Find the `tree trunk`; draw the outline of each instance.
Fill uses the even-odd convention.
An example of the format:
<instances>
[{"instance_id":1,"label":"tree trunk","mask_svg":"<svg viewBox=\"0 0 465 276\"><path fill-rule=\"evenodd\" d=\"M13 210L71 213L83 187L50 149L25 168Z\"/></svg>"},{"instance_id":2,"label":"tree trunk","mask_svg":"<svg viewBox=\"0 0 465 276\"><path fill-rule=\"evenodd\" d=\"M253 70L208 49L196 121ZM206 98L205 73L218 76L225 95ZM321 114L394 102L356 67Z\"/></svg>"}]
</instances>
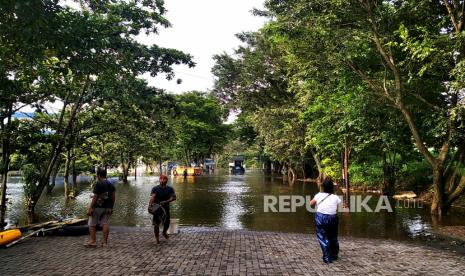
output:
<instances>
[{"instance_id":1,"label":"tree trunk","mask_svg":"<svg viewBox=\"0 0 465 276\"><path fill-rule=\"evenodd\" d=\"M121 151L121 163L123 176L122 177L123 183L127 184L128 183L128 179L130 164L130 159L128 156L127 161L125 157L124 158L124 153L125 152Z\"/></svg>"},{"instance_id":2,"label":"tree trunk","mask_svg":"<svg viewBox=\"0 0 465 276\"><path fill-rule=\"evenodd\" d=\"M128 179L127 170L123 168L123 175L122 177L123 183L127 184L128 183Z\"/></svg>"},{"instance_id":3,"label":"tree trunk","mask_svg":"<svg viewBox=\"0 0 465 276\"><path fill-rule=\"evenodd\" d=\"M433 195L431 209L431 213L434 214L440 215L442 214L443 202L443 192L444 185L442 177L442 171L440 167L438 166L434 166L433 169Z\"/></svg>"},{"instance_id":4,"label":"tree trunk","mask_svg":"<svg viewBox=\"0 0 465 276\"><path fill-rule=\"evenodd\" d=\"M388 161L387 155L384 151L383 154L383 194L389 196L390 196L394 195L395 191L395 165ZM393 158L395 159L395 153Z\"/></svg>"},{"instance_id":5,"label":"tree trunk","mask_svg":"<svg viewBox=\"0 0 465 276\"><path fill-rule=\"evenodd\" d=\"M137 165L138 167L137 159L134 164L134 180L137 180Z\"/></svg>"},{"instance_id":6,"label":"tree trunk","mask_svg":"<svg viewBox=\"0 0 465 276\"><path fill-rule=\"evenodd\" d=\"M163 174L162 165L162 159L160 155L159 158L159 167L160 175Z\"/></svg>"},{"instance_id":7,"label":"tree trunk","mask_svg":"<svg viewBox=\"0 0 465 276\"><path fill-rule=\"evenodd\" d=\"M69 196L68 187L69 189L69 173L71 161L71 150L72 149L68 148L66 154L65 168L64 175L64 192L65 198L68 198Z\"/></svg>"},{"instance_id":8,"label":"tree trunk","mask_svg":"<svg viewBox=\"0 0 465 276\"><path fill-rule=\"evenodd\" d=\"M433 194L431 208L431 213L434 215L446 215L452 205L459 197L465 193L465 175L463 175L458 179L452 176L448 179L445 174L441 161L432 167L433 173ZM445 192L446 186L446 181L453 181L456 183L447 183L453 186L448 193ZM463 167L463 163L459 163L459 167Z\"/></svg>"},{"instance_id":9,"label":"tree trunk","mask_svg":"<svg viewBox=\"0 0 465 276\"><path fill-rule=\"evenodd\" d=\"M2 227L5 223L7 197L6 199L7 183L8 175L10 159L10 129L12 113L12 106L10 105L9 111L9 115L6 120L6 126L3 121L1 122L2 130L4 133L2 141L2 163L0 168L1 170L1 175L2 179L1 186L1 190L0 213L0 227Z\"/></svg>"},{"instance_id":10,"label":"tree trunk","mask_svg":"<svg viewBox=\"0 0 465 276\"><path fill-rule=\"evenodd\" d=\"M262 162L263 172L266 174L268 174L272 172L272 170L271 161L268 159L266 159L262 157Z\"/></svg>"},{"instance_id":11,"label":"tree trunk","mask_svg":"<svg viewBox=\"0 0 465 276\"><path fill-rule=\"evenodd\" d=\"M65 128L63 130L64 115L67 107L69 95L65 99L58 125L57 134L61 134L61 139L52 146L52 150L50 158L47 164L46 170L42 174L38 184L33 195L28 203L28 209L30 212L34 212L34 208L42 194L43 190L49 183L51 174L57 160L63 149L63 146L69 134L72 129L73 125L78 113L82 106L82 100L84 95L87 90L89 84L90 76L88 75L82 88L82 90L79 94L78 99L72 108L68 121Z\"/></svg>"},{"instance_id":12,"label":"tree trunk","mask_svg":"<svg viewBox=\"0 0 465 276\"><path fill-rule=\"evenodd\" d=\"M347 139L345 140L344 151L343 174L344 184L346 191L344 197L344 204L347 209L350 205L350 190L349 173L348 171L349 167L349 163L350 151L348 146Z\"/></svg>"},{"instance_id":13,"label":"tree trunk","mask_svg":"<svg viewBox=\"0 0 465 276\"><path fill-rule=\"evenodd\" d=\"M7 200L6 196L7 186L8 171L9 161L9 154L3 156L7 158L3 160L2 169L2 175L1 173L2 179L1 197L0 210L1 208L0 215L0 228L2 228L5 223L6 211L6 206Z\"/></svg>"},{"instance_id":14,"label":"tree trunk","mask_svg":"<svg viewBox=\"0 0 465 276\"><path fill-rule=\"evenodd\" d=\"M190 166L190 161L189 150L187 149L185 149L186 166Z\"/></svg>"},{"instance_id":15,"label":"tree trunk","mask_svg":"<svg viewBox=\"0 0 465 276\"><path fill-rule=\"evenodd\" d=\"M70 197L75 198L77 194L77 172L75 163L75 156L73 153L72 163L71 168L72 166L72 190L70 196Z\"/></svg>"},{"instance_id":16,"label":"tree trunk","mask_svg":"<svg viewBox=\"0 0 465 276\"><path fill-rule=\"evenodd\" d=\"M123 166L123 183L127 184L128 183L129 169L130 165L128 162L127 166L125 163Z\"/></svg>"},{"instance_id":17,"label":"tree trunk","mask_svg":"<svg viewBox=\"0 0 465 276\"><path fill-rule=\"evenodd\" d=\"M51 194L56 184L56 178L59 172L60 166L61 158L59 158L56 163L55 167L52 173L52 183L47 185L46 189L47 193L47 194Z\"/></svg>"},{"instance_id":18,"label":"tree trunk","mask_svg":"<svg viewBox=\"0 0 465 276\"><path fill-rule=\"evenodd\" d=\"M125 164L125 162L123 150L121 150L120 153L120 159L122 170L123 177L122 175L123 181L124 179L124 175L126 171Z\"/></svg>"},{"instance_id":19,"label":"tree trunk","mask_svg":"<svg viewBox=\"0 0 465 276\"><path fill-rule=\"evenodd\" d=\"M456 200L462 195L465 193L465 175L462 175L455 190L453 192L449 193L446 199L443 209L446 213L450 208L455 200Z\"/></svg>"},{"instance_id":20,"label":"tree trunk","mask_svg":"<svg viewBox=\"0 0 465 276\"><path fill-rule=\"evenodd\" d=\"M294 169L290 166L292 165L288 165L288 178L290 183L294 183L296 180L296 175Z\"/></svg>"},{"instance_id":21,"label":"tree trunk","mask_svg":"<svg viewBox=\"0 0 465 276\"><path fill-rule=\"evenodd\" d=\"M126 170L124 174L125 175L125 179L123 179L123 182L127 184L128 183L128 179L130 172L130 170L132 162L132 154L129 154L129 157L127 163Z\"/></svg>"},{"instance_id":22,"label":"tree trunk","mask_svg":"<svg viewBox=\"0 0 465 276\"><path fill-rule=\"evenodd\" d=\"M302 163L302 172L303 180L306 181L306 177L305 166L306 162L305 164L305 157L302 157L301 161Z\"/></svg>"},{"instance_id":23,"label":"tree trunk","mask_svg":"<svg viewBox=\"0 0 465 276\"><path fill-rule=\"evenodd\" d=\"M324 175L322 171L322 168L320 159L314 150L311 149L310 151L313 158L315 162L318 172L317 182L319 185L322 181L324 177Z\"/></svg>"},{"instance_id":24,"label":"tree trunk","mask_svg":"<svg viewBox=\"0 0 465 276\"><path fill-rule=\"evenodd\" d=\"M277 167L281 166L278 164L280 163L276 161L272 161L272 174L275 175L273 174L278 174L280 169Z\"/></svg>"}]
</instances>

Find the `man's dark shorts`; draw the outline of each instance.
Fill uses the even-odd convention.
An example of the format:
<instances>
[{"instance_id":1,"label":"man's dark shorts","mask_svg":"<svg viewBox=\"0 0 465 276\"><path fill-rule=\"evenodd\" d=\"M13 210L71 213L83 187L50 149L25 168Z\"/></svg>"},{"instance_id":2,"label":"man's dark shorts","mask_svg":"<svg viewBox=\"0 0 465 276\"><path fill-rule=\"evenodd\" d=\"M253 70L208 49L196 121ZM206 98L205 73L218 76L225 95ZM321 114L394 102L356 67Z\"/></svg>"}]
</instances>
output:
<instances>
[{"instance_id":1,"label":"man's dark shorts","mask_svg":"<svg viewBox=\"0 0 465 276\"><path fill-rule=\"evenodd\" d=\"M169 211L165 213L161 207L154 212L152 220L152 225L156 225L165 224L165 223L170 221L170 215Z\"/></svg>"},{"instance_id":2,"label":"man's dark shorts","mask_svg":"<svg viewBox=\"0 0 465 276\"><path fill-rule=\"evenodd\" d=\"M97 224L101 226L109 224L108 223L110 218L111 208L94 208L93 211L92 216L89 216L88 225L92 227L95 227Z\"/></svg>"}]
</instances>

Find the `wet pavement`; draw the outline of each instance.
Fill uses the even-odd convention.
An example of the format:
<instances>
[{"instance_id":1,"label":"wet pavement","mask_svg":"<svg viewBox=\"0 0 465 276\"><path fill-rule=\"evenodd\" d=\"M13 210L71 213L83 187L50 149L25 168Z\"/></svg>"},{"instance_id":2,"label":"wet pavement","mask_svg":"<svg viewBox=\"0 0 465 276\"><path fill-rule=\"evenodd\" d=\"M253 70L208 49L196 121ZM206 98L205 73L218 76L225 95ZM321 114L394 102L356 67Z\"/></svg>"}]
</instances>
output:
<instances>
[{"instance_id":1,"label":"wet pavement","mask_svg":"<svg viewBox=\"0 0 465 276\"><path fill-rule=\"evenodd\" d=\"M219 228L182 228L179 234L171 236L169 241L163 240L158 246L154 242L151 229L147 227L114 227L110 235L110 246L105 248L85 248L86 237L36 237L8 249L0 249L1 260L0 275L191 275L349 275L459 275L465 271L465 255L447 250L436 249L412 242L348 237L341 237L340 242L341 248L340 259L329 265L323 263L321 259L321 251L314 235L293 233L263 232L244 230L227 230Z\"/></svg>"}]
</instances>

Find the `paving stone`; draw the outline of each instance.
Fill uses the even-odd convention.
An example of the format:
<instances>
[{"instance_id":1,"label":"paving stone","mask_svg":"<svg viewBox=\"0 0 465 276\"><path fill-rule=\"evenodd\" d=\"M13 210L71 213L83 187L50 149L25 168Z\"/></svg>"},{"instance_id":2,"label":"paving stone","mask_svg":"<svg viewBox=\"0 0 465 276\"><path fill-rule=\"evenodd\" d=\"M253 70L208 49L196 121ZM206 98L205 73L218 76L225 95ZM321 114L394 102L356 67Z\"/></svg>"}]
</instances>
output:
<instances>
[{"instance_id":1,"label":"paving stone","mask_svg":"<svg viewBox=\"0 0 465 276\"><path fill-rule=\"evenodd\" d=\"M84 248L86 237L48 237L34 238L9 249L0 250L1 263L0 268L0 275L437 275L463 275L465 268L465 256L457 253L431 248L408 242L353 238L344 237L340 239L341 252L339 260L329 265L323 263L321 259L321 251L314 235L248 231L244 230L225 230L217 228L187 228L158 245L154 243L151 229L122 227L118 228L110 234L110 246L106 248Z\"/></svg>"}]
</instances>

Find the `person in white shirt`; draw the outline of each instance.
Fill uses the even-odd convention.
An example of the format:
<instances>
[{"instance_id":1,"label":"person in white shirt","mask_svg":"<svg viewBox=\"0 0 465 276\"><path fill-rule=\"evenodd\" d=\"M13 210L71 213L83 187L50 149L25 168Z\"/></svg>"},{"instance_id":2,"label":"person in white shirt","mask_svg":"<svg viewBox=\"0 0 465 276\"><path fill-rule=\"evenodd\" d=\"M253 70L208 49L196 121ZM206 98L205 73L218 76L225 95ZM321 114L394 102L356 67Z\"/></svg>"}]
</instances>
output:
<instances>
[{"instance_id":1,"label":"person in white shirt","mask_svg":"<svg viewBox=\"0 0 465 276\"><path fill-rule=\"evenodd\" d=\"M326 263L330 263L333 261L338 259L339 248L338 237L338 225L337 208L341 201L339 197L334 194L334 185L332 179L326 178L322 184L324 192L317 193L310 202L311 207L317 205L317 211L315 218L317 237L323 253L323 261Z\"/></svg>"}]
</instances>

